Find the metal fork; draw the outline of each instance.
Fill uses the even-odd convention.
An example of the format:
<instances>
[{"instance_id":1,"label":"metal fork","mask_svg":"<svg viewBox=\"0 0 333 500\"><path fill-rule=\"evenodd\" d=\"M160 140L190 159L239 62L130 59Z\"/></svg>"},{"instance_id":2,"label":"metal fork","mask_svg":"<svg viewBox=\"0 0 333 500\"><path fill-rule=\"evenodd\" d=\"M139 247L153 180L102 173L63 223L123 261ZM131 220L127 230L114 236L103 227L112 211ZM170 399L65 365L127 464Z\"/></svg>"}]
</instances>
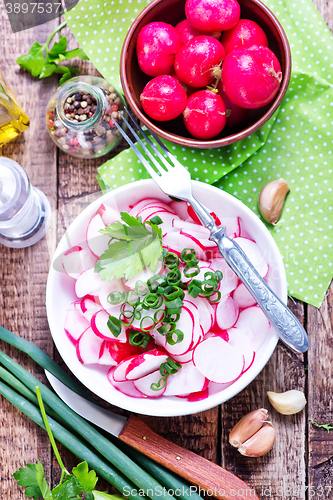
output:
<instances>
[{"instance_id":1,"label":"metal fork","mask_svg":"<svg viewBox=\"0 0 333 500\"><path fill-rule=\"evenodd\" d=\"M269 287L251 263L240 246L227 236L224 227L217 227L213 218L208 212L194 197L192 193L191 178L190 173L169 151L159 138L151 132L156 142L161 148L165 155L161 154L155 145L136 122L127 109L126 111L129 117L152 149L156 156L153 155L124 115L122 118L126 125L151 161L150 163L127 134L114 119L114 124L132 148L148 172L163 192L170 196L187 201L193 208L204 226L210 230L210 239L216 243L222 256L230 267L244 284L252 295L283 342L295 352L300 353L307 351L309 344L307 335L303 327L294 315ZM165 168L160 165L156 155L163 164ZM151 166L152 162L156 169Z\"/></svg>"}]
</instances>

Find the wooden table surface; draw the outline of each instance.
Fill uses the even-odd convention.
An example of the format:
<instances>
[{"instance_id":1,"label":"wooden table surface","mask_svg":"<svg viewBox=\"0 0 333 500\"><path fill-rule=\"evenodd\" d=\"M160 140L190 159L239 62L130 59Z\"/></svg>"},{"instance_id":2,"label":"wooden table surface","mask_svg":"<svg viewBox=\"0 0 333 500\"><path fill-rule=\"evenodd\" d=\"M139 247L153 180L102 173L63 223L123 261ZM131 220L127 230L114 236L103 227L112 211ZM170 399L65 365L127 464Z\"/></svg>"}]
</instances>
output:
<instances>
[{"instance_id":1,"label":"wooden table surface","mask_svg":"<svg viewBox=\"0 0 333 500\"><path fill-rule=\"evenodd\" d=\"M237 396L220 406L205 412L188 416L171 418L144 418L154 430L174 442L222 466L238 475L257 491L259 498L286 499L333 498L333 433L312 426L309 421L310 417L320 423L333 423L333 287L332 285L320 310L302 303L289 300L289 306L307 330L310 340L310 350L304 355L295 355L280 342L265 368L251 384ZM15 62L17 57L27 51L36 39L43 44L49 33L60 23L59 18L36 28L13 34L1 2L1 49L0 68L31 120L30 128L16 140L3 148L1 154L20 163L27 172L33 185L43 190L49 199L55 216L47 237L28 249L16 250L0 246L0 325L33 342L60 363L51 338L45 311L45 289L50 260L57 243L68 225L91 198L100 192L96 177L96 169L105 159L77 160L57 150L49 138L44 122L45 109L49 98L57 86L57 77L39 80L21 71ZM27 462L34 463L39 459L43 462L47 478L59 479L59 469L54 459L46 433L1 397L0 414L0 500L20 500L24 498L23 488L17 486L12 474ZM228 444L228 433L239 418L249 411L261 407L267 408L277 432L275 445L269 454L257 459L243 457ZM305 392L308 403L304 411L294 416L280 416L269 404L266 394L267 389L282 392L291 389L298 389ZM16 359L44 382L42 370L17 351L0 342L0 348ZM331 29L333 28L333 3L326 0L313 0ZM77 459L60 445L61 454L68 470L77 464ZM89 62L80 62L80 73L98 74ZM70 48L77 45L69 30L63 30L70 40ZM101 480L98 489L108 489L108 485Z\"/></svg>"}]
</instances>

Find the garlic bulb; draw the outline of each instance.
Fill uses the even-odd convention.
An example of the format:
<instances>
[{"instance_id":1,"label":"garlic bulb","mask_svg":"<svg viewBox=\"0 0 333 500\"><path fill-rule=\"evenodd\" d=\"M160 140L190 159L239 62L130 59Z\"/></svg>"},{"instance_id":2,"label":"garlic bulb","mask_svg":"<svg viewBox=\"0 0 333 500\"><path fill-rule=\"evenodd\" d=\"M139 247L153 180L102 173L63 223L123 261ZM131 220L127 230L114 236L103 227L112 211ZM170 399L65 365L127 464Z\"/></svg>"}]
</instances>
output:
<instances>
[{"instance_id":1,"label":"garlic bulb","mask_svg":"<svg viewBox=\"0 0 333 500\"><path fill-rule=\"evenodd\" d=\"M258 204L260 212L265 221L272 224L276 224L281 214L284 202L287 194L290 190L287 183L284 179L280 178L269 183L265 185L262 189L260 193L259 200Z\"/></svg>"},{"instance_id":2,"label":"garlic bulb","mask_svg":"<svg viewBox=\"0 0 333 500\"><path fill-rule=\"evenodd\" d=\"M267 422L268 416L268 411L263 408L253 411L244 416L234 427L229 434L229 441L231 445L237 448L242 455L250 457L258 457L268 452L273 446L275 439L275 430L271 422Z\"/></svg>"},{"instance_id":3,"label":"garlic bulb","mask_svg":"<svg viewBox=\"0 0 333 500\"><path fill-rule=\"evenodd\" d=\"M267 392L267 395L272 406L280 413L286 415L294 414L300 412L305 406L307 401L306 401L304 393L298 390L290 390L283 393L277 393L270 391Z\"/></svg>"}]
</instances>

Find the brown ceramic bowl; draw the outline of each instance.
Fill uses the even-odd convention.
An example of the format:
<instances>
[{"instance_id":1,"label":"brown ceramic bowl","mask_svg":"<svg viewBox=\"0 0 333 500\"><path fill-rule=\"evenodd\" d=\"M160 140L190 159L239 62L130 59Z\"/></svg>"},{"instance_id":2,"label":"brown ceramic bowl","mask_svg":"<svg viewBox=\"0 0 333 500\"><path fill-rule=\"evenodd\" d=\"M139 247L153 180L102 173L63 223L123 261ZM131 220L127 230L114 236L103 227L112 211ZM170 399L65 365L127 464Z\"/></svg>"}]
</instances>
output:
<instances>
[{"instance_id":1,"label":"brown ceramic bowl","mask_svg":"<svg viewBox=\"0 0 333 500\"><path fill-rule=\"evenodd\" d=\"M155 121L147 116L140 105L140 95L144 87L151 78L143 73L138 65L136 53L136 43L139 32L147 24L154 21L161 21L175 25L185 18L185 0L153 0L140 14L133 23L125 39L122 51L120 65L120 73L123 89L127 102L138 119L142 121L148 128L159 136L174 143L194 148L214 148L226 146L245 138L253 133L263 125L275 112L283 99L289 83L291 70L291 58L289 44L285 33L280 23L269 9L259 0L238 0L241 7L241 18L251 19L259 24L268 36L269 46L278 58L282 68L283 76L279 92L273 101L266 106L255 110L250 110L246 123L234 128L226 128L212 140L200 140L193 137L188 133L181 118L166 122Z\"/></svg>"}]
</instances>

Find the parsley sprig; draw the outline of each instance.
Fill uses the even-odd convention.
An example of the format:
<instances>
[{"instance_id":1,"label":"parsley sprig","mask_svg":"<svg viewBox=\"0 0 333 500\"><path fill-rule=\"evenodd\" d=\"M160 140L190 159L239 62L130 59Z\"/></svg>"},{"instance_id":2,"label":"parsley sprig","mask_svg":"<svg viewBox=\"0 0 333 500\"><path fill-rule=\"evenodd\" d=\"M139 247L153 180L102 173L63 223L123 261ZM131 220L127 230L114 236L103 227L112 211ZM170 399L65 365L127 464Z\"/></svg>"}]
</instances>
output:
<instances>
[{"instance_id":1,"label":"parsley sprig","mask_svg":"<svg viewBox=\"0 0 333 500\"><path fill-rule=\"evenodd\" d=\"M25 487L25 494L28 498L50 500L68 500L81 499L84 493L85 500L118 500L123 497L119 495L112 495L94 490L98 479L94 470L89 471L87 462L82 462L72 469L72 473L68 472L63 463L58 450L50 427L48 421L41 395L40 389L37 385L35 388L43 420L54 452L61 469L61 477L58 485L51 490L46 480L42 463L38 460L36 464L32 464L28 463L13 474L19 486Z\"/></svg>"},{"instance_id":2,"label":"parsley sprig","mask_svg":"<svg viewBox=\"0 0 333 500\"><path fill-rule=\"evenodd\" d=\"M67 23L65 22L61 24L52 32L43 45L41 45L35 40L28 53L19 57L16 62L20 65L20 67L29 71L34 77L45 78L53 74L53 73L62 74L59 83L60 85L72 77L73 74L77 73L77 68L65 66L61 64L64 60L72 59L79 56L82 59L88 59L88 58L82 49L78 48L67 51L67 40L66 36L59 35L59 41L54 43L50 50L48 46L55 34L65 27Z\"/></svg>"},{"instance_id":3,"label":"parsley sprig","mask_svg":"<svg viewBox=\"0 0 333 500\"><path fill-rule=\"evenodd\" d=\"M140 219L132 216L125 212L121 212L121 218L123 222L118 221L111 224L99 232L103 234L110 236L109 248L102 254L95 267L95 272L99 273L101 279L110 281L114 277L118 279L125 277L127 279L135 275L146 267L150 266L151 271L155 273L162 250L162 231L158 226L162 221L159 217L142 223Z\"/></svg>"}]
</instances>

